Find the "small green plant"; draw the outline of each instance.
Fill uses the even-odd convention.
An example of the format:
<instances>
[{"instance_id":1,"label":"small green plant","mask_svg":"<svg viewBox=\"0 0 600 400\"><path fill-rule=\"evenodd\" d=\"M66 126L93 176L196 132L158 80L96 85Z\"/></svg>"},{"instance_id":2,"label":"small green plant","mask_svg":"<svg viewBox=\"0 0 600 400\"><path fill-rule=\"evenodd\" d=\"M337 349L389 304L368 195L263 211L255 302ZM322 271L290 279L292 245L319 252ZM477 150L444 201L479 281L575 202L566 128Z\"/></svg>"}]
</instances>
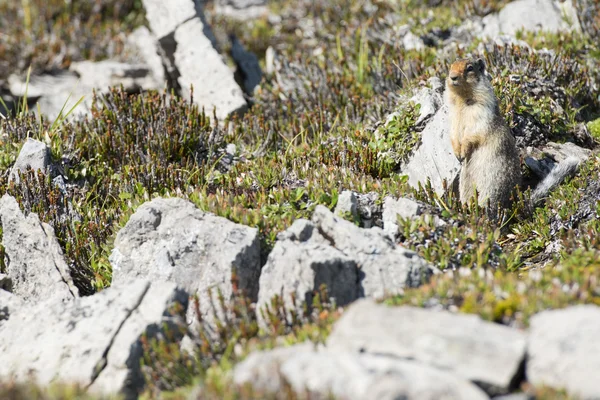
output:
<instances>
[{"instance_id":1,"label":"small green plant","mask_svg":"<svg viewBox=\"0 0 600 400\"><path fill-rule=\"evenodd\" d=\"M598 142L600 142L600 118L597 119L589 122L588 122L587 126L592 137Z\"/></svg>"}]
</instances>

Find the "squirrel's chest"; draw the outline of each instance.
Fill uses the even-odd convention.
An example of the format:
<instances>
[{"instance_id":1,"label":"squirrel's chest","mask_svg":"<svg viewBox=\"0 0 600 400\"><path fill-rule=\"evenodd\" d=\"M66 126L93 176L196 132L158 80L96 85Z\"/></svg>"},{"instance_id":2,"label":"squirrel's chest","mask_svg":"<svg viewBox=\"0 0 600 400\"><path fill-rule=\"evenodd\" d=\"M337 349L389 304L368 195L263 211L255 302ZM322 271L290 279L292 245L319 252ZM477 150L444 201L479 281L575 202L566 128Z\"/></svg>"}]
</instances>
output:
<instances>
[{"instance_id":1,"label":"squirrel's chest","mask_svg":"<svg viewBox=\"0 0 600 400\"><path fill-rule=\"evenodd\" d=\"M465 134L483 134L489 130L493 121L493 113L487 108L477 104L465 105L456 108L456 109L452 116L452 128L453 134L461 136Z\"/></svg>"}]
</instances>

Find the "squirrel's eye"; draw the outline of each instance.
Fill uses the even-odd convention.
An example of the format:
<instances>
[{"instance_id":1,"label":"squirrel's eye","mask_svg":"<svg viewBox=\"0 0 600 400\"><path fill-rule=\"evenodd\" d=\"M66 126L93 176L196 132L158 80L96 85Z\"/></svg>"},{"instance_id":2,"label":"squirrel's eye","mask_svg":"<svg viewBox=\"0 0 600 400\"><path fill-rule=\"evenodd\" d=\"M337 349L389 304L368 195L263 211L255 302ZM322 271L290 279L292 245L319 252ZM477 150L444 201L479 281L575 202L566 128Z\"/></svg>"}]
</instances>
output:
<instances>
[{"instance_id":1,"label":"squirrel's eye","mask_svg":"<svg viewBox=\"0 0 600 400\"><path fill-rule=\"evenodd\" d=\"M466 69L468 73L469 72L473 71L473 67L472 65L468 65Z\"/></svg>"}]
</instances>

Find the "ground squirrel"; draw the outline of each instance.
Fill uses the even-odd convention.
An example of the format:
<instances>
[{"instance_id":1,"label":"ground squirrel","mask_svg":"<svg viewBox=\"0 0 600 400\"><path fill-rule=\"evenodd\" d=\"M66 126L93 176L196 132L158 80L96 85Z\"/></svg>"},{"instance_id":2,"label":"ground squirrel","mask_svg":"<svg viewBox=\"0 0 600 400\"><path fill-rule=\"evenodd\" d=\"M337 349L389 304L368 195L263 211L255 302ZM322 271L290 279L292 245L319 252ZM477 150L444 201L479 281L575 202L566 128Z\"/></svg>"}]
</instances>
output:
<instances>
[{"instance_id":1,"label":"ground squirrel","mask_svg":"<svg viewBox=\"0 0 600 400\"><path fill-rule=\"evenodd\" d=\"M451 121L450 135L453 152L461 163L461 170L459 180L460 201L465 204L477 190L479 203L483 204L489 200L490 206L508 208L511 204L511 198L515 189L521 182L520 159L515 140L500 111L497 99L490 82L485 73L485 65L482 59L459 59L450 66L445 93ZM533 205L537 204L547 193L567 176L575 172L579 161L575 158L569 158L556 166L533 191L531 201Z\"/></svg>"}]
</instances>

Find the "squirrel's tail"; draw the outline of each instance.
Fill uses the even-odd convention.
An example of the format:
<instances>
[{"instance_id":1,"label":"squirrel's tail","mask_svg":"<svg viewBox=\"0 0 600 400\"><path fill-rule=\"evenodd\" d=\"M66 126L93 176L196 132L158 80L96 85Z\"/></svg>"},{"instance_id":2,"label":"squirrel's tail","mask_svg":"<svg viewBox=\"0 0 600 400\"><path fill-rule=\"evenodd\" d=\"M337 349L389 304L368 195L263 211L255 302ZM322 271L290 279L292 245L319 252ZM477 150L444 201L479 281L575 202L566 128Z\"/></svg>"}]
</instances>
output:
<instances>
[{"instance_id":1,"label":"squirrel's tail","mask_svg":"<svg viewBox=\"0 0 600 400\"><path fill-rule=\"evenodd\" d=\"M547 196L549 192L562 182L565 178L575 174L581 160L576 157L568 157L553 168L550 172L536 187L531 196L531 201L534 206L540 203Z\"/></svg>"}]
</instances>

